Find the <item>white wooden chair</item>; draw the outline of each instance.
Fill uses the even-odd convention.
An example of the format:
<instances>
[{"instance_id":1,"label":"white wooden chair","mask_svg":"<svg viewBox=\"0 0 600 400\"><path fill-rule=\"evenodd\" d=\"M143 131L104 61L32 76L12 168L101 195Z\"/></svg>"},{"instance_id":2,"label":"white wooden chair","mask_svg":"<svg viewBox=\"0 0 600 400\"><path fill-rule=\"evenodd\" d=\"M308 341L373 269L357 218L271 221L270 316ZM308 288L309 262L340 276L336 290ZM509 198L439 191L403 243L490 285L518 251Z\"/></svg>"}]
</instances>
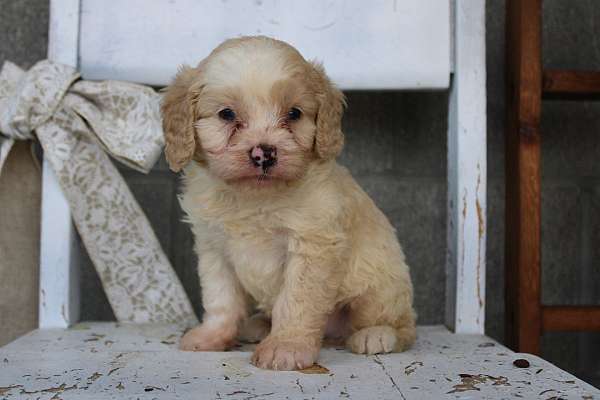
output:
<instances>
[{"instance_id":1,"label":"white wooden chair","mask_svg":"<svg viewBox=\"0 0 600 400\"><path fill-rule=\"evenodd\" d=\"M79 68L86 79L119 79L159 86L167 84L180 63L194 64L223 39L240 34L263 34L276 36L295 44L306 57L322 59L330 75L342 89L449 90L448 157L448 237L445 327L420 327L418 344L407 353L362 358L336 349L323 349L319 362L330 371L315 369L316 374L276 373L258 370L248 363L248 352L190 353L175 350L181 327L162 325L149 326L79 322L78 267L70 255L74 233L68 206L49 166L44 163L41 248L39 329L0 350L0 395L51 397L149 396L155 399L203 395L207 398L378 398L453 398L472 393L489 398L536 395L547 390L548 395L600 395L591 387L535 356L519 356L484 336L485 300L486 163L485 4L484 0L378 0L368 3L360 0L291 2L272 0L241 1L176 0L149 2L145 0L51 0L49 59ZM520 369L512 365L517 358L526 358L531 367Z\"/></svg>"},{"instance_id":2,"label":"white wooden chair","mask_svg":"<svg viewBox=\"0 0 600 400\"><path fill-rule=\"evenodd\" d=\"M377 0L367 7L359 0L338 3L310 0L310 6L273 0L249 2L230 0L217 6L210 1L176 0L170 2L75 0L52 0L48 56L51 60L78 67L85 79L117 79L159 86L167 85L182 62L194 65L224 39L241 34L268 34L290 41L307 57L320 59L335 82L344 89L450 90L448 144L448 246L446 300L446 325L457 333L483 333L485 304L486 114L484 1L462 0L451 8L451 1L407 1ZM45 293L40 308L40 327L65 327L78 321L77 268L70 260L73 231L68 206L50 168L45 164L43 187L41 272L40 290Z\"/></svg>"}]
</instances>

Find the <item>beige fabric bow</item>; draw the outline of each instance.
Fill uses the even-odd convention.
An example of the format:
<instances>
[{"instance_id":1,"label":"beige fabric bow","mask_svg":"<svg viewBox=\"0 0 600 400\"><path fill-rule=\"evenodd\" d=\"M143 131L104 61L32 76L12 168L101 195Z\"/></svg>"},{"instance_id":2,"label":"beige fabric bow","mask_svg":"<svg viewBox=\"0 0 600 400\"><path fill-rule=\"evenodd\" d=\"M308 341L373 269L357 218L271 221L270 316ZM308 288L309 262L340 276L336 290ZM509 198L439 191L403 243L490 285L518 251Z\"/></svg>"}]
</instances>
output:
<instances>
[{"instance_id":1,"label":"beige fabric bow","mask_svg":"<svg viewBox=\"0 0 600 400\"><path fill-rule=\"evenodd\" d=\"M113 81L95 82L79 80L79 75L72 67L42 60L26 72L11 63L5 63L0 74L0 133L4 136L0 145L0 170L15 140L25 140L37 137L69 203L73 219L104 286L105 291L118 320L138 323L151 322L180 322L192 324L197 322L189 301L141 208L106 153L132 168L145 173L149 171L162 153L163 139L159 110L160 96L150 88L130 83Z\"/></svg>"}]
</instances>

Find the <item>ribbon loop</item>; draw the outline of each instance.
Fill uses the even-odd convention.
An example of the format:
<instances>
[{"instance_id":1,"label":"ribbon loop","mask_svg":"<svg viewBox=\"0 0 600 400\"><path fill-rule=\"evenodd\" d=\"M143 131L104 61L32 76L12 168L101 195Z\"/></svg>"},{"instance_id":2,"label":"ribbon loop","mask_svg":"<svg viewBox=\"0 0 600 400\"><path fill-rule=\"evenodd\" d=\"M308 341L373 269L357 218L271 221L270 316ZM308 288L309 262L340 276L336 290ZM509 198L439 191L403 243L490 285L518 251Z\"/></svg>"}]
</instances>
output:
<instances>
[{"instance_id":1,"label":"ribbon loop","mask_svg":"<svg viewBox=\"0 0 600 400\"><path fill-rule=\"evenodd\" d=\"M109 160L107 153L125 164L142 172L149 172L160 156L164 144L159 109L160 96L150 88L135 84L115 81L91 82L79 79L79 75L73 68L45 60L38 63L26 72L11 63L5 63L0 74L0 132L9 139L0 142L0 169L14 141L37 137L68 201L73 219L102 282L105 291L118 320L132 322L180 322L193 325L197 320L181 284L160 245L145 215L116 168Z\"/></svg>"},{"instance_id":2,"label":"ribbon loop","mask_svg":"<svg viewBox=\"0 0 600 400\"><path fill-rule=\"evenodd\" d=\"M0 74L0 101L0 131L10 138L21 140L32 139L34 130L46 121L53 115L70 85L80 76L74 68L46 60L36 63L29 71L24 72L17 66L9 62L5 63Z\"/></svg>"}]
</instances>

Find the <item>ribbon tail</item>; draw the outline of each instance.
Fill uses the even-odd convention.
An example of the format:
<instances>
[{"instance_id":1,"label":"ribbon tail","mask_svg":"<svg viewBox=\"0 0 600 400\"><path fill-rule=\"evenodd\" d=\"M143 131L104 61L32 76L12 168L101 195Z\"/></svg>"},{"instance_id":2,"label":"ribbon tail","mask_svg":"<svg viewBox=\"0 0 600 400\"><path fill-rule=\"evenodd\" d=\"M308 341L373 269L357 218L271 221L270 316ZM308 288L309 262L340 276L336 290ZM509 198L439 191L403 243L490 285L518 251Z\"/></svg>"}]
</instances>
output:
<instances>
[{"instance_id":1,"label":"ribbon tail","mask_svg":"<svg viewBox=\"0 0 600 400\"><path fill-rule=\"evenodd\" d=\"M104 289L118 320L137 323L158 322L183 323L190 325L198 322L187 296L146 217L121 175L98 144L89 137L88 127L76 113L60 109L50 120L37 128L37 136L67 198L74 221L103 284Z\"/></svg>"},{"instance_id":2,"label":"ribbon tail","mask_svg":"<svg viewBox=\"0 0 600 400\"><path fill-rule=\"evenodd\" d=\"M4 138L0 143L0 174L1 176L3 166L15 142L13 139L8 138Z\"/></svg>"}]
</instances>

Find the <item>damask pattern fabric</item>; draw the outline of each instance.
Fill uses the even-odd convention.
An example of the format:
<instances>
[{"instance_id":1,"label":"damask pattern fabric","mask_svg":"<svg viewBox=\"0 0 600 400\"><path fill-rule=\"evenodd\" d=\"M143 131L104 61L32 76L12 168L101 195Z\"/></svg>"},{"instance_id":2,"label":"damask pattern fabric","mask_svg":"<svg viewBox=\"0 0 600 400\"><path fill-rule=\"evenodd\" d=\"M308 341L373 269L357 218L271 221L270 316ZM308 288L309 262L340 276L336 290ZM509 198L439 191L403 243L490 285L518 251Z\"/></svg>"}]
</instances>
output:
<instances>
[{"instance_id":1,"label":"damask pattern fabric","mask_svg":"<svg viewBox=\"0 0 600 400\"><path fill-rule=\"evenodd\" d=\"M110 160L108 154L122 163L141 172L147 173L158 159L164 146L159 110L160 97L152 88L125 82L110 81L96 82L80 80L75 68L43 60L26 72L11 63L5 63L0 74L0 133L4 136L0 145L0 169L14 141L37 137L69 203L73 219L97 271L117 319L124 322L172 322L195 324L197 320L181 284L160 245L146 217L121 176Z\"/></svg>"}]
</instances>

